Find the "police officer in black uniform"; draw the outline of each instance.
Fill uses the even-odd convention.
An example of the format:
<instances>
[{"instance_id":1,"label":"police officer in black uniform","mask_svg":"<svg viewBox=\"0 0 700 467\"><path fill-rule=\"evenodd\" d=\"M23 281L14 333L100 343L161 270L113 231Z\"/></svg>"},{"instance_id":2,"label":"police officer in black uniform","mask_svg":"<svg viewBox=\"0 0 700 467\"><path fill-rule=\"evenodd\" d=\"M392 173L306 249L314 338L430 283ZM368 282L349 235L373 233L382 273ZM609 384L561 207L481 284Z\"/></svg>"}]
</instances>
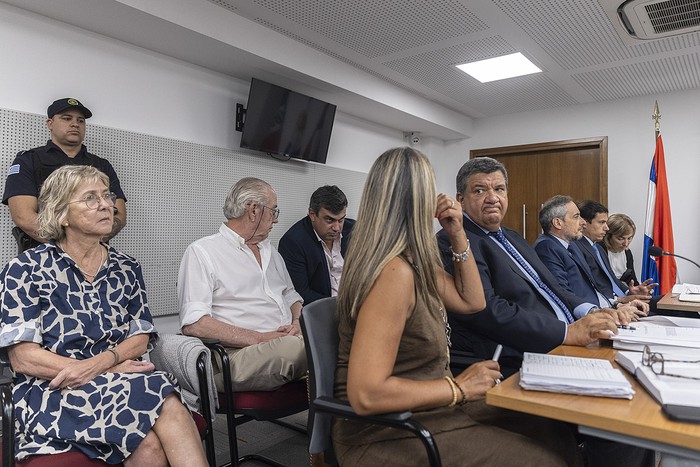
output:
<instances>
[{"instance_id":1,"label":"police officer in black uniform","mask_svg":"<svg viewBox=\"0 0 700 467\"><path fill-rule=\"evenodd\" d=\"M63 98L53 102L47 109L47 126L50 132L51 138L46 145L18 153L8 172L2 203L9 206L11 217L16 226L13 230L13 234L18 241L21 251L39 245L43 240L36 235L36 222L39 192L42 184L53 171L64 165L88 165L96 167L107 175L110 181L110 191L116 194L117 198L115 205L114 228L105 242L118 233L126 223L126 199L115 171L108 161L88 152L83 143L86 126L85 120L93 115L91 111L75 98Z\"/></svg>"}]
</instances>

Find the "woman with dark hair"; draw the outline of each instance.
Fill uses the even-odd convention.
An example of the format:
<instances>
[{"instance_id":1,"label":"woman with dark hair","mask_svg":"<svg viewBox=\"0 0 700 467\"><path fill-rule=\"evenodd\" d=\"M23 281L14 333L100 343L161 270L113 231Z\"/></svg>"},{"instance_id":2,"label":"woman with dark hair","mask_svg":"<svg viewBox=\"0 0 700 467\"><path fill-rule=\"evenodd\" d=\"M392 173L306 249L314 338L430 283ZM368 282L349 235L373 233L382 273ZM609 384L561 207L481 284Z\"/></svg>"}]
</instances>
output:
<instances>
[{"instance_id":1,"label":"woman with dark hair","mask_svg":"<svg viewBox=\"0 0 700 467\"><path fill-rule=\"evenodd\" d=\"M478 362L454 377L449 371L449 332L445 312L474 313L486 307L483 288L462 222L461 206L448 196L436 193L435 175L427 157L412 148L396 148L386 152L377 159L368 173L357 219L346 257L338 296L339 350L335 392L339 398L347 399L357 413L365 415L407 410L413 411L416 419L431 431L439 448L443 465L476 466L490 465L533 466L578 465L576 446L572 431L555 423L550 430L543 429L542 419L489 407L483 403L484 393L500 381L502 375L496 361ZM341 465L427 465L426 454L419 440L406 432L355 421L335 419L333 430L334 448ZM435 217L450 236L455 273L454 278L443 270L433 227ZM489 424L476 422L471 413L480 413L480 420L491 419Z\"/></svg>"},{"instance_id":2,"label":"woman with dark hair","mask_svg":"<svg viewBox=\"0 0 700 467\"><path fill-rule=\"evenodd\" d=\"M153 363L137 360L146 350L155 333L147 301L140 264L101 241L113 228L115 194L108 191L109 181L106 175L93 167L69 165L57 169L44 181L38 201L38 236L51 241L26 251L9 262L0 274L0 300L1 314L0 347L7 351L14 374L13 396L16 422L16 456L21 460L33 455L81 451L87 456L113 464L161 466L205 466L206 462L196 427L186 407L181 403L175 383L167 373L154 371Z\"/></svg>"}]
</instances>

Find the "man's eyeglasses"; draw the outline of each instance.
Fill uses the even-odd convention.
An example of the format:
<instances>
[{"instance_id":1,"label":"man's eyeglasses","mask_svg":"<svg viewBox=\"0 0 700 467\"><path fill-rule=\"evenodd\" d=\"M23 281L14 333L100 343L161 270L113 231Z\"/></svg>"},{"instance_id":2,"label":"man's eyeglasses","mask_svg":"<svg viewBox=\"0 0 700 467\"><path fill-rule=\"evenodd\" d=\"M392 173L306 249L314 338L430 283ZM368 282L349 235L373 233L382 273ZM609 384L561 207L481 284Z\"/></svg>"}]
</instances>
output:
<instances>
[{"instance_id":1,"label":"man's eyeglasses","mask_svg":"<svg viewBox=\"0 0 700 467\"><path fill-rule=\"evenodd\" d=\"M278 219L280 214L280 209L278 208L271 208L264 205L263 204L263 208L267 208L268 209L272 212L273 218L274 219Z\"/></svg>"},{"instance_id":2,"label":"man's eyeglasses","mask_svg":"<svg viewBox=\"0 0 700 467\"><path fill-rule=\"evenodd\" d=\"M687 374L670 373L665 371L665 363L681 363L700 364L700 360L678 360L665 358L663 354L656 352L651 352L650 347L645 345L643 349L642 360L642 364L650 368L654 374L679 378L698 380L700 380L700 376L694 376Z\"/></svg>"},{"instance_id":3,"label":"man's eyeglasses","mask_svg":"<svg viewBox=\"0 0 700 467\"><path fill-rule=\"evenodd\" d=\"M117 194L110 192L103 195L89 194L81 199L72 201L67 204L72 204L81 202L85 202L86 206L90 209L95 209L99 207L100 201L104 201L105 204L109 207L114 206L117 198Z\"/></svg>"}]
</instances>

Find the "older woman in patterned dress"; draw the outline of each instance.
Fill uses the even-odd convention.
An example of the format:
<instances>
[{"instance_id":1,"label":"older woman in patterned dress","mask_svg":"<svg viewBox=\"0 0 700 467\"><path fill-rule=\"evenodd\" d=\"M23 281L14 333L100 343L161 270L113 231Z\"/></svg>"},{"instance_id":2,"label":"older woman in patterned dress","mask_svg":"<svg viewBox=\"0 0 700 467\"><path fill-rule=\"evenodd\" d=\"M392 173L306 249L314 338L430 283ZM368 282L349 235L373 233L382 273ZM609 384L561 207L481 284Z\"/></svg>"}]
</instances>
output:
<instances>
[{"instance_id":1,"label":"older woman in patterned dress","mask_svg":"<svg viewBox=\"0 0 700 467\"><path fill-rule=\"evenodd\" d=\"M101 242L102 238L112 231L114 194L109 192L107 176L91 166L65 166L55 171L44 183L39 199L38 235L51 241L23 253L9 262L0 275L0 298L1 314L0 347L6 349L15 375L14 396L17 434L16 449L18 460L36 454L49 454L77 450L112 464L161 466L166 465L201 466L206 462L196 428L188 411L180 401L175 383L168 374L155 371L152 363L135 360L145 352L154 329L146 298L140 266L134 259Z\"/></svg>"}]
</instances>

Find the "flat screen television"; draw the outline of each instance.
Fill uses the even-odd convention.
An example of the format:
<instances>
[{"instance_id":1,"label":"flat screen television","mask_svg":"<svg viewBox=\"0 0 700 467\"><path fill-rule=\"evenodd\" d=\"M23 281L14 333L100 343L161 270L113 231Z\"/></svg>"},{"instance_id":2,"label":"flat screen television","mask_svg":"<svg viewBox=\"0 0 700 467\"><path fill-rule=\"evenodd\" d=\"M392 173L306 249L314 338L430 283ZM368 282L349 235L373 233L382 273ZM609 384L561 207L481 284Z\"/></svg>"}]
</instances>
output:
<instances>
[{"instance_id":1,"label":"flat screen television","mask_svg":"<svg viewBox=\"0 0 700 467\"><path fill-rule=\"evenodd\" d=\"M252 78L240 145L244 148L265 152L276 156L325 163L336 109L335 105L334 105L255 78Z\"/></svg>"}]
</instances>

